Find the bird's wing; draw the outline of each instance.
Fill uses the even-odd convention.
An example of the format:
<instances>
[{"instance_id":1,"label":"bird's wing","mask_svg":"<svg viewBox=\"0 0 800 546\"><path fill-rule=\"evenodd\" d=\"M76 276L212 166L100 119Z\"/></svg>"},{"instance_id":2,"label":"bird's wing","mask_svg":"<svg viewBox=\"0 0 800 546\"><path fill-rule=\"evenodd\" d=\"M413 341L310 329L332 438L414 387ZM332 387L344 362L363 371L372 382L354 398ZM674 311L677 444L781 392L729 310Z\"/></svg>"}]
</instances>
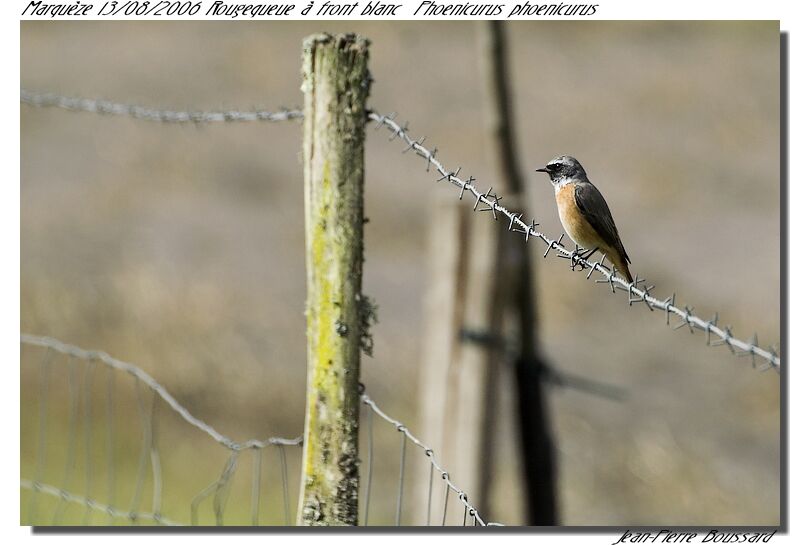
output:
<instances>
[{"instance_id":1,"label":"bird's wing","mask_svg":"<svg viewBox=\"0 0 800 546\"><path fill-rule=\"evenodd\" d=\"M614 246L619 252L623 259L630 263L632 263L626 252L620 238L607 203L598 189L590 183L575 183L575 201L578 207L584 216L599 235L610 245Z\"/></svg>"}]
</instances>

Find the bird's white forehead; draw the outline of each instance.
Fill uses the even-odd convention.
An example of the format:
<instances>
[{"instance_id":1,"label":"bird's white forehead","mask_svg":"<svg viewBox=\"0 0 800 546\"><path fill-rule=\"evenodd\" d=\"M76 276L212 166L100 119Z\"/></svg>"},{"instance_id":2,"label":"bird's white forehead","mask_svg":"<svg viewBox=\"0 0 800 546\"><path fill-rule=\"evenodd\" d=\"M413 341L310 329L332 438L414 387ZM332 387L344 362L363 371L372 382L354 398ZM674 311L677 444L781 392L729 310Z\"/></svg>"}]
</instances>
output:
<instances>
[{"instance_id":1,"label":"bird's white forehead","mask_svg":"<svg viewBox=\"0 0 800 546\"><path fill-rule=\"evenodd\" d=\"M562 155L554 158L547 164L550 165L560 163L572 164L576 161L570 156Z\"/></svg>"}]
</instances>

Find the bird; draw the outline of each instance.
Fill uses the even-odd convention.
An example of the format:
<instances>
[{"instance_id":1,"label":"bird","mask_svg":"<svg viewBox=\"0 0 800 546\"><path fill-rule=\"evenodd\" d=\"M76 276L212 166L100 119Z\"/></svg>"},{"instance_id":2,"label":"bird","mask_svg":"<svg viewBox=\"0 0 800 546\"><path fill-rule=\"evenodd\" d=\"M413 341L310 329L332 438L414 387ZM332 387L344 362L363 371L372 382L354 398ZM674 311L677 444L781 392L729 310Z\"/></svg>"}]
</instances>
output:
<instances>
[{"instance_id":1,"label":"bird","mask_svg":"<svg viewBox=\"0 0 800 546\"><path fill-rule=\"evenodd\" d=\"M579 256L585 260L599 250L608 257L613 264L629 283L633 281L628 265L631 261L624 247L608 206L600 191L590 182L584 169L577 159L568 155L561 155L548 162L545 167L540 168L535 171L548 174L554 188L559 217L567 234L577 245L586 251Z\"/></svg>"}]
</instances>

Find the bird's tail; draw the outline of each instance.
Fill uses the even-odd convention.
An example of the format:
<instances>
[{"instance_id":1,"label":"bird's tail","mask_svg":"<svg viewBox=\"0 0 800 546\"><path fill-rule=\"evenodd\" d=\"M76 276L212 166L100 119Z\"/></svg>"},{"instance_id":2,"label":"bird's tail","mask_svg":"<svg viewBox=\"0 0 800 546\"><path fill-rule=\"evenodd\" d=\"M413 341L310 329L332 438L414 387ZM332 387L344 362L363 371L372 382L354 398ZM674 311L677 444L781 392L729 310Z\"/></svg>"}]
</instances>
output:
<instances>
[{"instance_id":1,"label":"bird's tail","mask_svg":"<svg viewBox=\"0 0 800 546\"><path fill-rule=\"evenodd\" d=\"M618 270L625 278L629 283L633 282L633 278L630 272L628 265L624 259L619 263L614 264Z\"/></svg>"},{"instance_id":2,"label":"bird's tail","mask_svg":"<svg viewBox=\"0 0 800 546\"><path fill-rule=\"evenodd\" d=\"M616 269L629 283L634 281L630 271L628 264L629 260L626 253L618 248L611 247L607 247L601 250L605 252L608 258L612 263Z\"/></svg>"}]
</instances>

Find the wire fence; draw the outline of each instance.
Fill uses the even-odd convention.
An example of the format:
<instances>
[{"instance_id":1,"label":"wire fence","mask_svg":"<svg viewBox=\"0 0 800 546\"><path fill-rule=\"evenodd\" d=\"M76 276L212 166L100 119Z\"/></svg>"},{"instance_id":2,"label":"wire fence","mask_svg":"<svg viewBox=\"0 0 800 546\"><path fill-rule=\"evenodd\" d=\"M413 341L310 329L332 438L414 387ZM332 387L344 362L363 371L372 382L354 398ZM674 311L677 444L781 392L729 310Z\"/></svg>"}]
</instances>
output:
<instances>
[{"instance_id":1,"label":"wire fence","mask_svg":"<svg viewBox=\"0 0 800 546\"><path fill-rule=\"evenodd\" d=\"M747 341L734 336L732 325L721 325L718 313L705 320L695 313L695 307L686 304L678 307L676 292L666 299L657 299L651 292L655 287L636 275L631 283L618 275L615 267L605 265L606 255L598 261L589 260L580 255L585 249L565 247L563 232L556 240L535 229L540 225L533 218L526 224L522 219L523 215L509 210L499 202L503 199L490 187L485 191L478 190L475 177L461 177L461 167L449 171L437 157L438 148L430 149L424 145L425 137L415 139L411 137L408 123L400 124L395 120L396 114L382 115L372 110L368 118L376 123L376 130L384 127L391 133L390 140L398 140L405 145L402 153L412 151L426 162L426 173L433 166L438 176L437 181L446 181L459 188L459 201L468 193L474 199L473 212L490 212L496 221L503 217L509 222L508 230L524 235L526 240L537 239L546 244L544 259L554 250L560 258L568 258L572 269L588 270L587 280L597 273L601 278L594 279L596 283L608 284L612 293L621 293L627 295L629 306L640 303L652 311L663 310L667 325L676 330L685 327L692 335L696 330L705 334L707 346L726 346L734 356L750 357L754 368L758 360L762 361L761 370L773 369L779 372L781 362L775 346L759 347L757 333ZM190 122L245 121L285 121L302 118L303 114L301 110L282 110L278 112L246 111L206 112L202 111L184 112L168 110L158 110L127 104L37 92L21 89L21 102L42 108L48 106L77 111L129 116L142 120L183 123ZM671 315L677 319L677 323L670 324Z\"/></svg>"},{"instance_id":2,"label":"wire fence","mask_svg":"<svg viewBox=\"0 0 800 546\"><path fill-rule=\"evenodd\" d=\"M21 334L21 344L45 349L40 365L38 445L33 478L20 480L21 488L31 491L28 509L29 518L36 523L39 495L46 495L60 499L52 521L57 525L67 504L84 506L84 521L89 522L91 512L106 514L110 522L120 518L132 523L147 521L160 525L198 524L201 505L210 498L216 524L223 524L231 482L239 466L240 454L253 452L250 516L252 525L259 525L261 514L261 452L274 448L279 454L283 524L290 525L291 517L287 453L290 449L298 456L303 437L255 439L237 442L193 415L160 384L140 368L114 358L102 351L88 351L51 338ZM108 445L107 502L98 502L92 489L90 420L92 408L85 389L83 402L84 414L86 472L83 495L72 491L72 473L66 470L60 487L42 481L47 441L48 376L54 354L66 355L70 370L77 359L86 363L84 383L88 384L94 366L99 363L108 369L125 373L134 379L143 437L133 497L126 510L122 508L115 495L116 473L111 455L115 434L113 422L114 411L113 380L109 378L106 399L106 438ZM734 355L751 359L753 366L762 360L762 369L780 370L781 362L775 347L761 348L756 335L747 341L733 336L732 326L720 326L718 313L708 320L701 318L689 304L678 307L675 292L669 298L659 299L652 295L653 286L636 276L631 283L620 277L614 267L605 265L606 257L594 262L581 256L579 248L570 249L563 243L564 233L554 239L535 229L540 225L533 219L525 223L520 215L499 204L502 198L490 187L485 192L478 189L475 178L460 175L462 169L449 170L438 158L438 149L424 146L425 137L413 139L406 124L397 123L395 114L385 115L372 111L368 115L377 130L384 128L403 146L402 153L412 151L425 162L426 173L434 170L438 182L448 182L459 189L458 197L474 199L472 211L490 213L494 219L508 221L508 230L543 242L546 246L544 258L554 251L558 257L567 259L572 269L589 270L585 278L609 285L611 292L627 295L629 306L640 304L652 311L663 311L666 323L674 328L705 333L706 345L727 347ZM184 421L209 437L228 451L228 457L218 478L191 499L189 523L165 517L162 512L162 473L155 414L158 401L165 404ZM373 422L376 415L400 433L399 462L394 523L400 525L403 520L408 444L422 453L429 465L425 523L445 525L453 516L452 497L462 512L461 525L499 525L485 520L463 490L457 487L430 447L412 434L404 424L386 414L364 391L361 396L365 411L367 448L362 522L369 525L375 461ZM51 107L169 123L197 123L255 121L289 121L303 118L303 111L286 109L276 111L182 111L155 109L115 102L35 92L21 89L21 102L34 107ZM79 387L71 370L68 374L69 419L65 469L75 466ZM153 500L150 510L142 510L145 479L149 472ZM440 514L432 514L437 475L443 482ZM142 386L151 390L152 398L149 407L142 395ZM571 378L560 378L554 370L550 379L562 385ZM595 385L583 385L586 390L598 390Z\"/></svg>"},{"instance_id":3,"label":"wire fence","mask_svg":"<svg viewBox=\"0 0 800 546\"><path fill-rule=\"evenodd\" d=\"M89 525L91 512L106 514L109 524L121 518L132 524L148 521L163 526L198 525L202 503L211 497L215 523L224 524L230 485L239 465L240 454L248 451L254 457L251 478L250 523L260 525L262 488L262 450L276 448L279 454L283 525L292 525L287 449L294 448L293 455L298 458L303 436L291 438L274 437L237 442L193 415L155 379L139 367L112 357L103 351L86 350L49 337L20 334L21 345L44 349L40 362L38 394L39 416L33 477L20 479L20 487L31 492L27 510L30 523L37 525L46 520L40 514L38 503L41 494L60 499L49 522L56 526L63 520L65 503L82 506L84 510L83 523ZM161 451L156 424L156 400L161 400L184 421L229 451L229 455L218 478L195 495L190 502L190 522L181 522L163 515ZM107 468L105 502L99 501L93 483L97 473L97 454L93 452L90 436L93 420L90 388L97 363L109 370L123 372L134 380L141 427L143 431L140 457L132 501L123 509L119 503L117 489L118 479L113 457L115 440L118 436L115 423L115 383L113 373L107 376L104 412ZM363 483L364 494L362 525L369 525L375 463L373 417L376 415L400 433L402 440L399 452L400 470L397 483L395 525L402 525L405 500L407 441L420 450L430 463L426 512L426 524L453 522L453 507L448 513L448 499L452 496L463 508L462 525L486 526L499 524L486 522L464 492L455 484L430 447L415 437L403 423L389 416L362 389L361 398L366 416L366 478ZM66 450L58 449L64 459L63 483L59 486L43 482L47 448L59 448L50 443L47 418L52 386L51 375L55 355L66 356L59 362L67 368L68 424ZM72 491L78 448L78 408L81 400L84 406L85 464L84 494ZM432 514L436 474L442 479L444 501L440 516ZM148 476L152 491L151 509L142 510L143 494ZM75 361L85 362L83 389L78 385ZM149 407L140 386L146 386L153 394Z\"/></svg>"},{"instance_id":4,"label":"wire fence","mask_svg":"<svg viewBox=\"0 0 800 546\"><path fill-rule=\"evenodd\" d=\"M205 123L226 122L263 121L275 122L299 119L303 117L302 111L295 109L281 109L275 112L258 110L250 111L227 110L223 111L180 111L149 108L135 105L103 100L72 97L50 93L35 92L22 88L21 93L21 102L36 107L55 107L75 111L80 111L108 115L117 115L131 117L140 120L182 124L189 123L201 124Z\"/></svg>"}]
</instances>

